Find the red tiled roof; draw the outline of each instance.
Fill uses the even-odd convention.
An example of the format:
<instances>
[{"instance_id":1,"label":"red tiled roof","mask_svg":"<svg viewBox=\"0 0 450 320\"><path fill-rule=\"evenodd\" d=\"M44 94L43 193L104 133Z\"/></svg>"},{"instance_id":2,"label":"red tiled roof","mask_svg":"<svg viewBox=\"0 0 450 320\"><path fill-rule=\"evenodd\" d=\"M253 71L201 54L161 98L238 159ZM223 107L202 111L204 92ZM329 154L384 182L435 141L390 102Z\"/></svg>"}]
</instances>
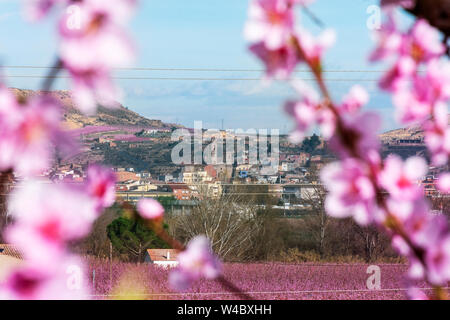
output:
<instances>
[{"instance_id":1,"label":"red tiled roof","mask_svg":"<svg viewBox=\"0 0 450 320\"><path fill-rule=\"evenodd\" d=\"M185 190L190 188L185 184L174 184L170 183L169 185L168 183L169 187L173 190L178 189L183 189Z\"/></svg>"},{"instance_id":2,"label":"red tiled roof","mask_svg":"<svg viewBox=\"0 0 450 320\"><path fill-rule=\"evenodd\" d=\"M0 244L0 255L4 255L14 257L20 259L22 259L22 254L14 245L6 244Z\"/></svg>"},{"instance_id":3,"label":"red tiled roof","mask_svg":"<svg viewBox=\"0 0 450 320\"><path fill-rule=\"evenodd\" d=\"M180 250L174 249L147 249L147 253L150 257L151 261L176 261Z\"/></svg>"}]
</instances>

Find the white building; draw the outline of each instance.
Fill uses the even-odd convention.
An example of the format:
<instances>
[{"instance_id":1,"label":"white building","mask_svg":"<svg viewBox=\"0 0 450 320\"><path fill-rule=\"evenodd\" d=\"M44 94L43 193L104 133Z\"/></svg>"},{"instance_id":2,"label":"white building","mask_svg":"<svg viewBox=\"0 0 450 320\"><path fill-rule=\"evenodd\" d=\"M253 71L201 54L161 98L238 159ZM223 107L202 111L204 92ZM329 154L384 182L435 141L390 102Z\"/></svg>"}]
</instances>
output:
<instances>
[{"instance_id":1,"label":"white building","mask_svg":"<svg viewBox=\"0 0 450 320\"><path fill-rule=\"evenodd\" d=\"M160 266L164 268L172 268L177 266L178 264L177 258L180 251L176 249L147 249L147 252L145 258L145 262L153 264Z\"/></svg>"}]
</instances>

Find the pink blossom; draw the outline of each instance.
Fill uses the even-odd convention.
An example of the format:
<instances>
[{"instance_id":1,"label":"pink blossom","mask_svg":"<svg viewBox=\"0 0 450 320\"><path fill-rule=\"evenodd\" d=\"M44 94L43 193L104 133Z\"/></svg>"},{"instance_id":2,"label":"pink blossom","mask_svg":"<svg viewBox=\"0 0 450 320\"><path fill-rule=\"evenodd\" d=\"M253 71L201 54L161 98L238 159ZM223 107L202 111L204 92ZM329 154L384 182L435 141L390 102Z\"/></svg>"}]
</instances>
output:
<instances>
[{"instance_id":1,"label":"pink blossom","mask_svg":"<svg viewBox=\"0 0 450 320\"><path fill-rule=\"evenodd\" d=\"M204 236L197 236L188 243L186 250L179 254L178 259L179 263L179 267L170 274L169 280L172 286L177 290L185 290L195 281L203 277L207 279L214 279L220 276L221 270L221 266L219 261L212 251L210 241Z\"/></svg>"},{"instance_id":2,"label":"pink blossom","mask_svg":"<svg viewBox=\"0 0 450 320\"><path fill-rule=\"evenodd\" d=\"M444 102L450 100L450 62L445 60L440 60L434 59L427 63L426 68L426 73L424 77L420 79L423 81L415 81L415 88L419 95L421 95L423 100L427 101L432 105L438 102Z\"/></svg>"},{"instance_id":3,"label":"pink blossom","mask_svg":"<svg viewBox=\"0 0 450 320\"><path fill-rule=\"evenodd\" d=\"M443 173L445 174L441 174L438 178L437 186L440 191L444 193L450 193L450 173Z\"/></svg>"},{"instance_id":4,"label":"pink blossom","mask_svg":"<svg viewBox=\"0 0 450 320\"><path fill-rule=\"evenodd\" d=\"M368 103L369 99L369 96L367 92L363 87L359 85L354 85L351 89L348 95L345 96L343 101L341 105L338 107L341 111L349 113L354 113L358 111L363 106Z\"/></svg>"},{"instance_id":5,"label":"pink blossom","mask_svg":"<svg viewBox=\"0 0 450 320\"><path fill-rule=\"evenodd\" d=\"M330 146L335 152L343 158L352 157L356 155L366 160L371 152L379 149L379 141L376 134L380 126L380 119L377 114L370 112L363 113L359 113L355 115L342 116L342 122L345 132L345 141L341 135L334 135L330 140Z\"/></svg>"},{"instance_id":6,"label":"pink blossom","mask_svg":"<svg viewBox=\"0 0 450 320\"><path fill-rule=\"evenodd\" d=\"M429 79L422 83L415 78L416 86L421 86L418 91L422 92L419 97L416 97L417 102L415 108L421 118L427 112L426 108L420 108L428 103L432 104L429 97L441 92L443 80L445 72L436 67L437 63L436 60L445 52L445 48L439 38L439 33L424 20L418 20L409 32L405 34L400 33L396 28L392 15L380 33L379 47L372 54L371 61L377 61L386 58L397 53L398 58L395 64L383 77L380 81L380 88L396 93L400 90L403 90L402 94L396 98L396 105L400 104L403 110L400 114L406 114L408 110L407 106L412 102L413 95L409 92L408 83L416 74L419 64L424 63L430 63L427 77L440 80L435 81L425 97L423 93L427 89L426 85ZM408 119L409 117L400 117Z\"/></svg>"},{"instance_id":7,"label":"pink blossom","mask_svg":"<svg viewBox=\"0 0 450 320\"><path fill-rule=\"evenodd\" d=\"M137 208L141 216L146 219L160 219L162 218L164 213L164 209L162 205L157 201L152 199L142 199L137 203Z\"/></svg>"},{"instance_id":8,"label":"pink blossom","mask_svg":"<svg viewBox=\"0 0 450 320\"><path fill-rule=\"evenodd\" d=\"M253 45L249 49L265 64L266 70L266 76L269 78L275 78L284 79L288 78L295 68L298 61L295 51L291 46L287 45L274 50L270 50L262 43L258 43Z\"/></svg>"},{"instance_id":9,"label":"pink blossom","mask_svg":"<svg viewBox=\"0 0 450 320\"><path fill-rule=\"evenodd\" d=\"M391 56L400 52L402 41L402 35L397 28L396 22L392 14L388 14L386 22L382 25L380 30L375 33L377 40L377 48L370 54L369 60L373 62L383 60Z\"/></svg>"},{"instance_id":10,"label":"pink blossom","mask_svg":"<svg viewBox=\"0 0 450 320\"><path fill-rule=\"evenodd\" d=\"M430 281L434 284L441 285L450 279L449 265L450 261L450 238L448 235L448 228L447 219L441 215L433 215L429 214L430 207L426 201L422 199L411 201L399 201L391 198L388 202L389 213L394 216L396 220L401 226L403 234L408 238L408 242L398 235L393 236L393 246L403 255L408 256L410 262L410 266L408 274L411 279L421 279L426 275L428 281ZM417 253L423 252L424 256L417 256ZM414 250L409 246L411 245L416 249Z\"/></svg>"},{"instance_id":11,"label":"pink blossom","mask_svg":"<svg viewBox=\"0 0 450 320\"><path fill-rule=\"evenodd\" d=\"M393 98L393 102L396 108L396 117L399 122L406 124L411 124L420 123L427 119L432 109L431 105L425 101L421 101L416 99L415 92L408 88L403 89L396 92Z\"/></svg>"},{"instance_id":12,"label":"pink blossom","mask_svg":"<svg viewBox=\"0 0 450 320\"><path fill-rule=\"evenodd\" d=\"M447 223L445 217L440 215L431 215L429 203L422 198L415 200L401 200L390 198L387 203L390 214L402 225L403 231L414 246L426 249L433 246L447 233L448 229ZM400 253L407 255L411 255L413 253L404 249L397 238L396 243Z\"/></svg>"},{"instance_id":13,"label":"pink blossom","mask_svg":"<svg viewBox=\"0 0 450 320\"><path fill-rule=\"evenodd\" d=\"M388 20L378 34L379 42L377 49L372 53L370 61L378 61L384 59L392 55L397 54L400 60L407 58L411 59L416 67L421 63L425 63L440 57L445 51L445 47L441 42L439 32L434 28L430 26L426 20L421 19L417 21L408 33L403 33L397 29L396 24L392 15L388 15ZM404 68L396 67L392 68L391 74L400 73Z\"/></svg>"},{"instance_id":14,"label":"pink blossom","mask_svg":"<svg viewBox=\"0 0 450 320\"><path fill-rule=\"evenodd\" d=\"M435 105L433 115L433 120L427 121L423 126L425 130L425 142L432 155L432 160L433 164L438 166L446 164L448 160L450 153L450 127L448 124L448 109L445 103L440 102Z\"/></svg>"},{"instance_id":15,"label":"pink blossom","mask_svg":"<svg viewBox=\"0 0 450 320\"><path fill-rule=\"evenodd\" d=\"M112 84L110 73L113 68L127 66L134 58L134 48L130 41L123 31L123 25L129 18L135 6L136 0L115 0L106 2L101 0L86 0L76 4L80 14L79 20L74 25L73 18L70 14L64 15L61 20L59 29L61 38L60 53L64 66L69 72L73 81L73 94L79 108L87 114L95 112L97 102L107 106L114 106L116 101L119 97L119 90Z\"/></svg>"},{"instance_id":16,"label":"pink blossom","mask_svg":"<svg viewBox=\"0 0 450 320\"><path fill-rule=\"evenodd\" d=\"M325 139L330 139L335 132L336 126L336 117L335 115L330 109L326 108L322 108L319 113L318 115L317 122L320 128L321 136Z\"/></svg>"},{"instance_id":17,"label":"pink blossom","mask_svg":"<svg viewBox=\"0 0 450 320\"><path fill-rule=\"evenodd\" d=\"M7 230L6 239L19 247L27 260L32 261L37 266L48 266L49 262L59 258L64 254L65 242L80 239L88 234L92 224L97 217L95 201L83 191L70 185L48 183L30 180L17 187L11 196L9 203L9 212L15 220L15 224Z\"/></svg>"},{"instance_id":18,"label":"pink blossom","mask_svg":"<svg viewBox=\"0 0 450 320\"><path fill-rule=\"evenodd\" d=\"M302 6L307 6L315 2L315 0L289 0L290 2L294 4L298 4Z\"/></svg>"},{"instance_id":19,"label":"pink blossom","mask_svg":"<svg viewBox=\"0 0 450 320\"><path fill-rule=\"evenodd\" d=\"M285 109L287 113L294 117L297 125L296 129L290 137L291 141L299 143L303 140L307 131L315 124L318 112L317 106L309 104L303 101L287 101L285 105Z\"/></svg>"},{"instance_id":20,"label":"pink blossom","mask_svg":"<svg viewBox=\"0 0 450 320\"><path fill-rule=\"evenodd\" d=\"M306 30L299 27L296 31L296 37L306 56L304 59L308 60L314 67L320 70L321 66L321 61L322 57L326 50L333 46L335 42L336 36L334 31L330 29L323 31L319 36L315 37Z\"/></svg>"},{"instance_id":21,"label":"pink blossom","mask_svg":"<svg viewBox=\"0 0 450 320\"><path fill-rule=\"evenodd\" d=\"M249 7L249 18L245 26L244 34L247 40L253 43L261 43L267 50L271 51L278 50L285 47L286 43L290 40L294 25L294 15L291 4L289 0L252 0Z\"/></svg>"},{"instance_id":22,"label":"pink blossom","mask_svg":"<svg viewBox=\"0 0 450 320\"><path fill-rule=\"evenodd\" d=\"M450 279L450 236L446 236L446 237L439 241L435 244L427 249L425 256L425 261L428 271L427 275L430 282L437 285L445 285Z\"/></svg>"},{"instance_id":23,"label":"pink blossom","mask_svg":"<svg viewBox=\"0 0 450 320\"><path fill-rule=\"evenodd\" d=\"M373 221L376 208L375 201L376 193L373 184L369 175L369 170L365 164L355 159L349 158L340 162L336 162L328 165L321 171L321 179L329 192L325 202L325 206L327 213L331 216L339 218L352 217L361 225L366 225Z\"/></svg>"},{"instance_id":24,"label":"pink blossom","mask_svg":"<svg viewBox=\"0 0 450 320\"><path fill-rule=\"evenodd\" d=\"M108 207L112 205L115 201L115 183L116 179L114 173L110 169L95 165L89 167L88 172L87 186L88 194L97 201L97 207L99 212Z\"/></svg>"},{"instance_id":25,"label":"pink blossom","mask_svg":"<svg viewBox=\"0 0 450 320\"><path fill-rule=\"evenodd\" d=\"M285 111L292 117L293 117L296 123L296 128L290 135L290 140L294 143L300 143L304 138L307 131L317 124L320 126L322 136L327 139L331 137L335 129L335 116L330 110L321 105L319 96L315 90L301 81L295 81L291 83L302 99L296 101L292 100L286 102L284 106Z\"/></svg>"},{"instance_id":26,"label":"pink blossom","mask_svg":"<svg viewBox=\"0 0 450 320\"><path fill-rule=\"evenodd\" d=\"M401 158L395 155L390 155L385 162L384 168L379 177L379 182L390 194L390 195L396 199L405 200L413 200L423 196L423 189L419 186L419 182L426 174L427 170L427 165L424 159L420 157L412 157L403 162Z\"/></svg>"},{"instance_id":27,"label":"pink blossom","mask_svg":"<svg viewBox=\"0 0 450 320\"><path fill-rule=\"evenodd\" d=\"M37 96L29 98L24 104L20 104L9 90L5 88L0 88L0 98L1 102L0 111L0 148L2 151L0 155L0 170L4 170L12 168L20 174L27 175L39 174L48 167L53 158L53 152L55 146L67 149L70 143L70 140L60 127L61 113L61 109L58 103L53 99L47 96Z\"/></svg>"},{"instance_id":28,"label":"pink blossom","mask_svg":"<svg viewBox=\"0 0 450 320\"><path fill-rule=\"evenodd\" d=\"M413 59L407 56L400 58L394 66L380 79L379 84L380 88L389 91L394 92L405 87L408 80L413 75L416 70L416 65Z\"/></svg>"},{"instance_id":29,"label":"pink blossom","mask_svg":"<svg viewBox=\"0 0 450 320\"><path fill-rule=\"evenodd\" d=\"M436 60L432 60L427 65L427 71L425 76L414 76L412 88L404 86L395 92L393 100L397 113L397 118L404 123L411 123L422 122L427 119L438 103L443 103L450 98L450 63L446 62L440 62Z\"/></svg>"},{"instance_id":30,"label":"pink blossom","mask_svg":"<svg viewBox=\"0 0 450 320\"><path fill-rule=\"evenodd\" d=\"M403 43L402 53L410 56L417 62L415 63L427 62L433 59L438 58L445 53L445 48L441 41L439 32L433 27L424 19L420 19L415 22L413 27Z\"/></svg>"},{"instance_id":31,"label":"pink blossom","mask_svg":"<svg viewBox=\"0 0 450 320\"><path fill-rule=\"evenodd\" d=\"M293 84L295 88L302 97L302 99L297 101L287 101L284 107L285 111L292 117L293 117L296 123L296 128L294 132L290 137L292 141L298 143L302 141L306 133L317 121L320 110L320 102L319 97L316 91L302 82L295 82Z\"/></svg>"},{"instance_id":32,"label":"pink blossom","mask_svg":"<svg viewBox=\"0 0 450 320\"><path fill-rule=\"evenodd\" d=\"M416 0L381 0L381 5L382 7L397 6L401 6L405 8L410 8L414 7Z\"/></svg>"},{"instance_id":33,"label":"pink blossom","mask_svg":"<svg viewBox=\"0 0 450 320\"><path fill-rule=\"evenodd\" d=\"M46 16L51 10L55 5L64 4L65 4L69 1L66 0L25 0L25 14L30 20L34 21L39 20Z\"/></svg>"},{"instance_id":34,"label":"pink blossom","mask_svg":"<svg viewBox=\"0 0 450 320\"><path fill-rule=\"evenodd\" d=\"M9 275L5 283L0 288L0 299L17 300L79 300L88 298L87 282L83 275L84 267L80 260L71 256L66 256L59 261L53 261L49 263L50 268L39 268L29 263L14 270Z\"/></svg>"}]
</instances>

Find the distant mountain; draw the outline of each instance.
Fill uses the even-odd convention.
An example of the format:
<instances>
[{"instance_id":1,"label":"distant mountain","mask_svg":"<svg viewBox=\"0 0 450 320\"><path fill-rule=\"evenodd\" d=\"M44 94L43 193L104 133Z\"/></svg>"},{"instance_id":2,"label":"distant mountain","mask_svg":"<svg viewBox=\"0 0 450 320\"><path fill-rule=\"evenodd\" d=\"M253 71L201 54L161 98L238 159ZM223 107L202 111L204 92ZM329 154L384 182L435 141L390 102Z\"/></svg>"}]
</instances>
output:
<instances>
[{"instance_id":1,"label":"distant mountain","mask_svg":"<svg viewBox=\"0 0 450 320\"><path fill-rule=\"evenodd\" d=\"M77 129L89 126L125 126L148 127L180 127L177 125L164 123L160 120L156 120L148 119L136 113L121 105L117 108L111 109L112 108L99 107L96 115L92 116L87 116L81 113L75 106L69 91L52 91L50 94L62 103L64 110L64 124L67 129ZM42 93L39 91L28 90L12 88L16 95L24 98Z\"/></svg>"}]
</instances>

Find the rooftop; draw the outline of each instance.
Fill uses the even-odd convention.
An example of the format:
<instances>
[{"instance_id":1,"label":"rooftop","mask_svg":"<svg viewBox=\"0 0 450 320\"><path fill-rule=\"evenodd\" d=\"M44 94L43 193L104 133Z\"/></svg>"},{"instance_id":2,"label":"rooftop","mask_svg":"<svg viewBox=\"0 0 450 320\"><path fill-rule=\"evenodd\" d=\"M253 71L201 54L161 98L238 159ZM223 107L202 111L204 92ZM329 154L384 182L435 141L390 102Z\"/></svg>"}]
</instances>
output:
<instances>
[{"instance_id":1,"label":"rooftop","mask_svg":"<svg viewBox=\"0 0 450 320\"><path fill-rule=\"evenodd\" d=\"M151 261L176 261L180 250L174 249L147 249L147 252L150 257Z\"/></svg>"}]
</instances>

